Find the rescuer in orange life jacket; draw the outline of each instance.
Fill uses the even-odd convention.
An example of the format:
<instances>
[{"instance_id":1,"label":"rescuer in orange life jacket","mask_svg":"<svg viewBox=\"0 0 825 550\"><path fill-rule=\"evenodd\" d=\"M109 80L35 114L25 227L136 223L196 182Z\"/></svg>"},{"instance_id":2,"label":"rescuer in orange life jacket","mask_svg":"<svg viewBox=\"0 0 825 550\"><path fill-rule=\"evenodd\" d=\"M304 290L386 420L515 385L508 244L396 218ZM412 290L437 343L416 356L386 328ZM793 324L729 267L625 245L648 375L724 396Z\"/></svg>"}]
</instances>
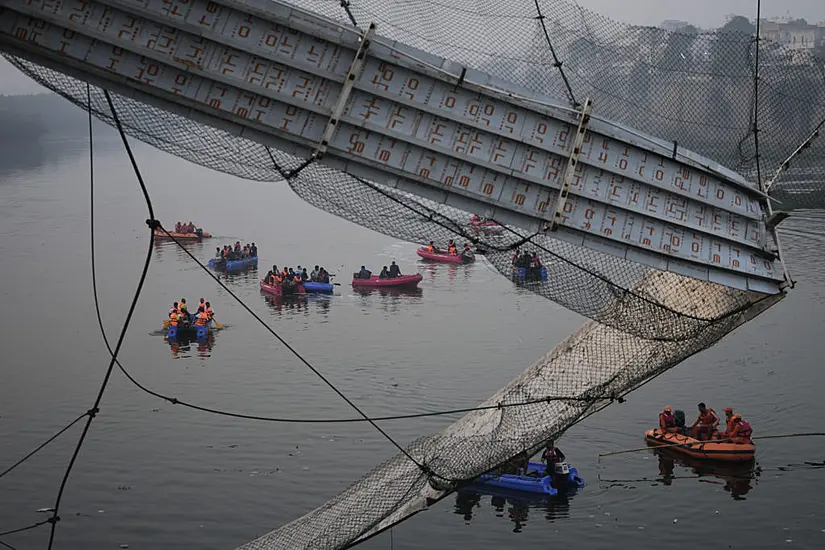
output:
<instances>
[{"instance_id":1,"label":"rescuer in orange life jacket","mask_svg":"<svg viewBox=\"0 0 825 550\"><path fill-rule=\"evenodd\" d=\"M699 414L697 419L691 427L691 434L695 439L704 440L710 440L713 434L717 429L720 419L713 409L706 407L705 403L698 403Z\"/></svg>"},{"instance_id":2,"label":"rescuer in orange life jacket","mask_svg":"<svg viewBox=\"0 0 825 550\"><path fill-rule=\"evenodd\" d=\"M726 427L725 431L723 435L726 437L730 434L732 426L732 418L734 414L732 408L728 407L728 408L723 409L725 416Z\"/></svg>"},{"instance_id":3,"label":"rescuer in orange life jacket","mask_svg":"<svg viewBox=\"0 0 825 550\"><path fill-rule=\"evenodd\" d=\"M752 442L751 437L753 432L750 424L742 419L741 415L737 414L733 414L731 421L731 427L730 431L727 435L732 442L740 444L751 444Z\"/></svg>"},{"instance_id":4,"label":"rescuer in orange life jacket","mask_svg":"<svg viewBox=\"0 0 825 550\"><path fill-rule=\"evenodd\" d=\"M429 245L426 247L428 252L433 253L437 252L434 244L434 241L430 241Z\"/></svg>"},{"instance_id":5,"label":"rescuer in orange life jacket","mask_svg":"<svg viewBox=\"0 0 825 550\"><path fill-rule=\"evenodd\" d=\"M676 423L676 419L673 414L670 406L666 406L663 411L659 414L659 418L660 430L664 433L678 433L679 430Z\"/></svg>"}]
</instances>

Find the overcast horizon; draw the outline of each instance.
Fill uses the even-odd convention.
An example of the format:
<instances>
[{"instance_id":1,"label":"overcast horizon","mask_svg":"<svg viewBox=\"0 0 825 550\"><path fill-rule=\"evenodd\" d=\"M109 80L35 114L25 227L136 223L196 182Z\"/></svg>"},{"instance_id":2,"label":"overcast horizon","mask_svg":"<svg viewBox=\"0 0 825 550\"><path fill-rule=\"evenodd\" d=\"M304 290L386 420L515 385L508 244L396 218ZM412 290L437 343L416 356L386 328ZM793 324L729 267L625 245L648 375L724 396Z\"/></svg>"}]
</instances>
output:
<instances>
[{"instance_id":1,"label":"overcast horizon","mask_svg":"<svg viewBox=\"0 0 825 550\"><path fill-rule=\"evenodd\" d=\"M728 15L733 14L742 15L754 20L756 15L756 0L694 0L690 3L673 0L627 0L620 2L613 0L577 0L580 6L595 13L601 14L620 22L639 25L657 26L666 20L680 20L705 29L715 28L724 24ZM762 18L785 17L804 18L810 23L825 21L825 2L821 0L762 0ZM11 95L41 93L48 91L20 72L4 59L0 58L0 95Z\"/></svg>"}]
</instances>

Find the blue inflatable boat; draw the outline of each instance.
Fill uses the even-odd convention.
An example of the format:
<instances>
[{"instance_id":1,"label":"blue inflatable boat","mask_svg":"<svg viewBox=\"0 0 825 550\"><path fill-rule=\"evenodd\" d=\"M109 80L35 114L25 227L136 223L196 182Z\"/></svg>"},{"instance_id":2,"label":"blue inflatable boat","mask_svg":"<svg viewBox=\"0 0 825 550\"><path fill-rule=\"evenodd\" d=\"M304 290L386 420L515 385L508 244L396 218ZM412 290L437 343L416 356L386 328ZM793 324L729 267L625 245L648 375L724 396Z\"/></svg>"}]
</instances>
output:
<instances>
[{"instance_id":1,"label":"blue inflatable boat","mask_svg":"<svg viewBox=\"0 0 825 550\"><path fill-rule=\"evenodd\" d=\"M247 258L240 260L230 260L224 261L213 258L209 260L208 265L209 267L219 271L233 272L234 271L241 271L253 266L257 266L258 262L258 257L253 257L251 258Z\"/></svg>"},{"instance_id":2,"label":"blue inflatable boat","mask_svg":"<svg viewBox=\"0 0 825 550\"><path fill-rule=\"evenodd\" d=\"M324 283L308 281L303 283L304 288L307 293L325 293L329 294L333 293L334 289L333 284L329 283Z\"/></svg>"},{"instance_id":3,"label":"blue inflatable boat","mask_svg":"<svg viewBox=\"0 0 825 550\"><path fill-rule=\"evenodd\" d=\"M523 475L490 473L482 475L474 481L472 485L496 487L519 491L553 496L558 494L559 490L568 490L585 486L584 480L578 474L576 468L567 466L565 462L557 465L567 469L567 474L556 474L552 476L544 475L545 464L530 462L527 474L533 473L533 475Z\"/></svg>"},{"instance_id":4,"label":"blue inflatable boat","mask_svg":"<svg viewBox=\"0 0 825 550\"><path fill-rule=\"evenodd\" d=\"M513 268L512 276L513 280L520 282L531 281L536 281L540 279L542 281L547 281L548 277L548 271L546 267L542 266L539 270L539 278L537 278L535 273L531 273L527 268Z\"/></svg>"},{"instance_id":5,"label":"blue inflatable boat","mask_svg":"<svg viewBox=\"0 0 825 550\"><path fill-rule=\"evenodd\" d=\"M195 315L189 314L190 321L188 326L185 326L179 323L177 326L170 325L167 329L167 337L172 340L186 338L193 339L205 339L211 329L212 321L210 321L204 326L199 326L195 324Z\"/></svg>"}]
</instances>

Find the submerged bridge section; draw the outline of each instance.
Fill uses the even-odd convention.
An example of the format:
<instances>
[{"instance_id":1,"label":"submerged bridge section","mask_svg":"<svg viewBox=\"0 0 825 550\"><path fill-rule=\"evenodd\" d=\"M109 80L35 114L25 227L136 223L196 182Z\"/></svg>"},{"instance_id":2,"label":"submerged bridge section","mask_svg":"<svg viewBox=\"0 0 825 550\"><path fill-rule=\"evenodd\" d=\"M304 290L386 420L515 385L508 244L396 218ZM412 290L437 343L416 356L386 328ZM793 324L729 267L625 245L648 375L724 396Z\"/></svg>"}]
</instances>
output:
<instances>
[{"instance_id":1,"label":"submerged bridge section","mask_svg":"<svg viewBox=\"0 0 825 550\"><path fill-rule=\"evenodd\" d=\"M349 174L488 217L531 232L552 232L556 238L638 263L743 290L777 294L785 281L770 205L760 187L712 161L671 143L598 118L598 104L567 106L504 81L382 37L374 25L362 30L274 0L0 0L0 51L26 59L121 94L306 159L312 159Z\"/></svg>"}]
</instances>

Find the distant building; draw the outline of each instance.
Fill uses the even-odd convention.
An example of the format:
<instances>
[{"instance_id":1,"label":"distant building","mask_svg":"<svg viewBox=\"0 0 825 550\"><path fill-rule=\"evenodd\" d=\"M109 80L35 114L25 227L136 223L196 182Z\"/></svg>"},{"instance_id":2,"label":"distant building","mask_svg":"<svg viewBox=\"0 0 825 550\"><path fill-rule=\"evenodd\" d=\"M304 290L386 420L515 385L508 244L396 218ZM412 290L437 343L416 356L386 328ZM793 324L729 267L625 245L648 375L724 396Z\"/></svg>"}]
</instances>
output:
<instances>
[{"instance_id":1,"label":"distant building","mask_svg":"<svg viewBox=\"0 0 825 550\"><path fill-rule=\"evenodd\" d=\"M784 18L782 19L760 20L760 37L782 45L793 52L792 58L796 62L804 62L809 58L808 54L821 54L825 49L825 21L817 24L809 24L803 20Z\"/></svg>"}]
</instances>

